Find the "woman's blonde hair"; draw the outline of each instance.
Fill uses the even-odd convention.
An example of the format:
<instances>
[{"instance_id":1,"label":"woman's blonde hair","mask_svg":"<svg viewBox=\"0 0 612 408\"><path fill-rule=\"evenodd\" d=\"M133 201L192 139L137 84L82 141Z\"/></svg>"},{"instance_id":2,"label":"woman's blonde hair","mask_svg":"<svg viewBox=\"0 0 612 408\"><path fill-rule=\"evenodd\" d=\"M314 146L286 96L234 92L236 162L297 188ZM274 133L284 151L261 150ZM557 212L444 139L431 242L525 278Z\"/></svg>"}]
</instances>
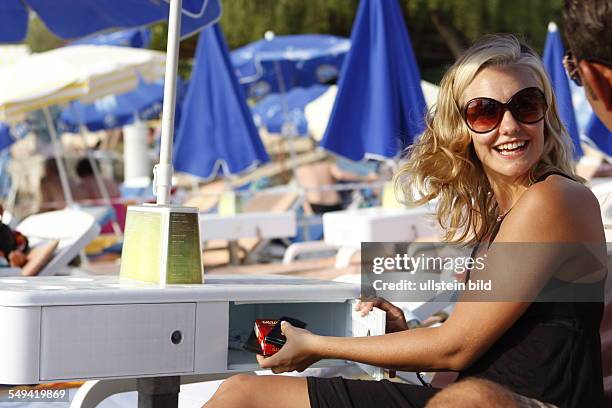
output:
<instances>
[{"instance_id":1,"label":"woman's blonde hair","mask_svg":"<svg viewBox=\"0 0 612 408\"><path fill-rule=\"evenodd\" d=\"M450 68L441 81L437 103L426 115L426 129L417 141L407 150L407 161L395 176L396 189L400 189L408 203L421 204L437 198L437 219L445 233L444 240L453 242L474 243L484 239L493 226L498 215L498 208L489 183L471 142L470 132L462 116L462 95L475 76L486 67L496 67L509 66L525 68L536 78L544 92L548 107L544 120L544 143L542 157L531 170L529 176L530 182L551 171L561 172L579 180L575 175L571 165L572 145L568 134L560 120L551 85L538 54L512 35L488 35L471 46Z\"/></svg>"}]
</instances>

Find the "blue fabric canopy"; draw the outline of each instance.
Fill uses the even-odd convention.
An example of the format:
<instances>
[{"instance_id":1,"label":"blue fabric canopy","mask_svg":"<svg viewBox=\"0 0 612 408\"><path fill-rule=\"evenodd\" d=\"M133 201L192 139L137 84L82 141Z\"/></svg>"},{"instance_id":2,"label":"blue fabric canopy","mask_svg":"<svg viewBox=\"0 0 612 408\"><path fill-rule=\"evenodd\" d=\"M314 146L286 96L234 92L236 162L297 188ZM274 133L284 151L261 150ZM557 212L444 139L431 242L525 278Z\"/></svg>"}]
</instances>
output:
<instances>
[{"instance_id":1,"label":"blue fabric canopy","mask_svg":"<svg viewBox=\"0 0 612 408\"><path fill-rule=\"evenodd\" d=\"M306 35L298 35L276 36L270 39L263 39L234 50L230 55L238 78L247 96L252 97L261 97L271 93L278 93L284 91L278 82L282 82L285 92L295 86L306 87L316 84L328 84L336 81L345 57L350 47L350 41L345 38L329 35L321 35L310 34Z\"/></svg>"},{"instance_id":2,"label":"blue fabric canopy","mask_svg":"<svg viewBox=\"0 0 612 408\"><path fill-rule=\"evenodd\" d=\"M74 41L69 45L103 45L120 46L138 48L146 48L150 45L151 39L151 29L142 27L116 31L110 33L98 34L90 36Z\"/></svg>"},{"instance_id":3,"label":"blue fabric canopy","mask_svg":"<svg viewBox=\"0 0 612 408\"><path fill-rule=\"evenodd\" d=\"M587 124L585 128L585 135L594 142L597 147L608 156L612 156L612 132L608 130L595 114L592 114L591 118Z\"/></svg>"},{"instance_id":4,"label":"blue fabric canopy","mask_svg":"<svg viewBox=\"0 0 612 408\"><path fill-rule=\"evenodd\" d=\"M584 154L580 144L580 136L577 125L572 102L572 98L567 74L563 65L562 61L565 51L556 24L550 22L544 49L543 58L543 62L546 70L551 80L555 94L560 117L562 122L565 126L572 140L574 148L574 158L579 158Z\"/></svg>"},{"instance_id":5,"label":"blue fabric canopy","mask_svg":"<svg viewBox=\"0 0 612 408\"><path fill-rule=\"evenodd\" d=\"M167 21L169 7L167 1L133 0L3 0L0 3L0 42L20 42L25 39L28 27L28 9L33 10L45 24L47 28L57 36L63 39L73 39L89 35L110 28L126 28L137 27L160 21ZM181 36L185 37L200 30L220 18L221 8L218 0L183 0L182 7L182 13Z\"/></svg>"},{"instance_id":6,"label":"blue fabric canopy","mask_svg":"<svg viewBox=\"0 0 612 408\"><path fill-rule=\"evenodd\" d=\"M142 120L148 120L156 118L161 114L164 92L164 80L151 83L146 83L141 81L139 87L132 91L124 94L107 96L98 100L91 104L84 104L77 101L73 102L71 107L65 108L62 112L60 119L62 128L69 131L76 132L80 124L84 125L91 131L95 131L119 127L133 123L135 116ZM178 77L177 82L177 95L176 99L179 104L182 99L182 81ZM177 116L179 110L177 105Z\"/></svg>"},{"instance_id":7,"label":"blue fabric canopy","mask_svg":"<svg viewBox=\"0 0 612 408\"><path fill-rule=\"evenodd\" d=\"M13 126L0 122L0 151L10 146L17 140L25 136L30 130L30 125L26 122L20 123Z\"/></svg>"},{"instance_id":8,"label":"blue fabric canopy","mask_svg":"<svg viewBox=\"0 0 612 408\"><path fill-rule=\"evenodd\" d=\"M361 0L351 35L352 46L340 75L338 92L326 131L320 145L334 153L356 161L365 157L377 159L394 157L423 131L426 106L420 82L420 75L400 8L395 0Z\"/></svg>"},{"instance_id":9,"label":"blue fabric canopy","mask_svg":"<svg viewBox=\"0 0 612 408\"><path fill-rule=\"evenodd\" d=\"M182 115L175 139L173 161L174 169L204 178L215 177L219 171L225 175L233 175L251 168L269 159L252 119L252 115L234 74L226 44L220 26L216 24L202 31L197 46L194 65L190 82L182 108Z\"/></svg>"},{"instance_id":10,"label":"blue fabric canopy","mask_svg":"<svg viewBox=\"0 0 612 408\"><path fill-rule=\"evenodd\" d=\"M7 124L1 123L0 124L0 150L2 150L10 146L15 142L15 138L11 135L11 131L9 126Z\"/></svg>"},{"instance_id":11,"label":"blue fabric canopy","mask_svg":"<svg viewBox=\"0 0 612 408\"><path fill-rule=\"evenodd\" d=\"M308 135L308 124L304 114L304 110L306 105L321 96L329 87L325 85L315 85L308 88L297 87L284 94L271 94L265 97L256 104L252 109L256 123L260 126L265 126L268 132L273 133L282 133L284 123L290 123L297 132L298 135Z\"/></svg>"}]
</instances>

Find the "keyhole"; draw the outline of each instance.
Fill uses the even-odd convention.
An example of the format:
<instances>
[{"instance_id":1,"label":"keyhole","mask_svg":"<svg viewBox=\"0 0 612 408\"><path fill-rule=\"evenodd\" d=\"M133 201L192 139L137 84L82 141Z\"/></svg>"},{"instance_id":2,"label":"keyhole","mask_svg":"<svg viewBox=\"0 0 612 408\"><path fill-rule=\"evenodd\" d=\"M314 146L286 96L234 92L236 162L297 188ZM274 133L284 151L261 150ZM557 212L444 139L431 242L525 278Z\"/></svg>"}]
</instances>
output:
<instances>
[{"instance_id":1,"label":"keyhole","mask_svg":"<svg viewBox=\"0 0 612 408\"><path fill-rule=\"evenodd\" d=\"M182 335L181 331L177 330L171 334L171 340L173 344L180 344L182 340Z\"/></svg>"}]
</instances>

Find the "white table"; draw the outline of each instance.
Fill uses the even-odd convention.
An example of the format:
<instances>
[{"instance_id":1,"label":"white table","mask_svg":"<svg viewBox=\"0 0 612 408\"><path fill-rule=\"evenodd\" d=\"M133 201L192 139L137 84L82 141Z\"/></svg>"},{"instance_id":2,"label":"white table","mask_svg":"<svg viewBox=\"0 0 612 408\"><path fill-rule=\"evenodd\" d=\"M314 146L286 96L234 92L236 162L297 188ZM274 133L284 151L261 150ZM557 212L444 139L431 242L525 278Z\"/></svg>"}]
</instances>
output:
<instances>
[{"instance_id":1,"label":"white table","mask_svg":"<svg viewBox=\"0 0 612 408\"><path fill-rule=\"evenodd\" d=\"M290 211L277 213L267 212L259 212L241 213L233 215L205 214L199 214L201 238L202 242L212 240L229 240L230 257L231 263L235 264L238 258L237 253L238 249L237 240L241 238L247 238L256 237L262 239L268 239L294 237L297 233L297 229L295 212Z\"/></svg>"},{"instance_id":2,"label":"white table","mask_svg":"<svg viewBox=\"0 0 612 408\"><path fill-rule=\"evenodd\" d=\"M151 407L162 398L171 398L165 407L175 406L180 384L223 378L233 374L259 369L254 354L241 350L229 349L229 338L240 332L250 332L255 318L278 318L285 314L305 321L313 332L325 335L354 336L384 334L385 316L378 310L363 319L352 310L352 300L359 296L359 285L290 277L268 276L209 276L204 285L170 285L164 288L153 284L120 280L116 277L68 277L53 276L33 278L0 278L0 317L4 330L0 332L0 384L26 384L91 379L79 391L71 406L92 407L113 393L136 390ZM324 365L346 365L345 361L324 361Z\"/></svg>"}]
</instances>

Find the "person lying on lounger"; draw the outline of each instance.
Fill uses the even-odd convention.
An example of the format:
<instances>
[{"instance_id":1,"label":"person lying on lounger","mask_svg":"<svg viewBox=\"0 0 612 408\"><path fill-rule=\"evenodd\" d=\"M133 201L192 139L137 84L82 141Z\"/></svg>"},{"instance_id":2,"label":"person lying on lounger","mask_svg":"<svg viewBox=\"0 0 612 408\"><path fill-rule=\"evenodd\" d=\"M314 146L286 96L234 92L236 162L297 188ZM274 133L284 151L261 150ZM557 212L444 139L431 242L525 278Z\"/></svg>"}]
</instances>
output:
<instances>
[{"instance_id":1,"label":"person lying on lounger","mask_svg":"<svg viewBox=\"0 0 612 408\"><path fill-rule=\"evenodd\" d=\"M17 231L12 230L10 227L0 222L0 266L21 267L27 263L27 258L26 254L29 248L28 240L25 236Z\"/></svg>"}]
</instances>

